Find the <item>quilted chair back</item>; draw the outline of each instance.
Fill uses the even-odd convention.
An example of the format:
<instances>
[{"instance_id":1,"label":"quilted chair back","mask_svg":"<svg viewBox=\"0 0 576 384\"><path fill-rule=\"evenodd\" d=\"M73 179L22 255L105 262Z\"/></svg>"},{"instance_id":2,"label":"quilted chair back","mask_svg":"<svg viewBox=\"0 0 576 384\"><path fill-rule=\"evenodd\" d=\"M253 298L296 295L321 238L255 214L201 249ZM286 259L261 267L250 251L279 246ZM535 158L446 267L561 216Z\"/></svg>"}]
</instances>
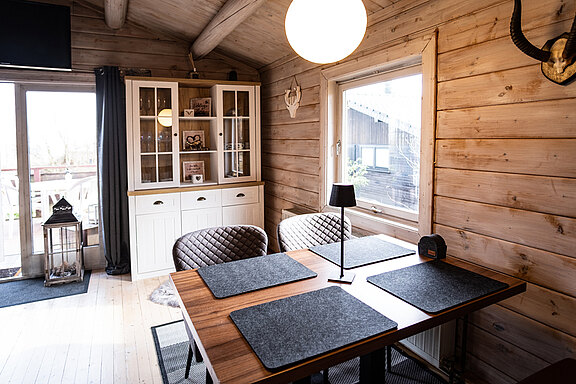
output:
<instances>
[{"instance_id":1,"label":"quilted chair back","mask_svg":"<svg viewBox=\"0 0 576 384\"><path fill-rule=\"evenodd\" d=\"M176 240L172 252L176 270L178 271L191 269L247 258L266 255L267 252L268 240L266 233L260 227L249 225L232 225L203 229L186 234Z\"/></svg>"},{"instance_id":2,"label":"quilted chair back","mask_svg":"<svg viewBox=\"0 0 576 384\"><path fill-rule=\"evenodd\" d=\"M340 241L340 214L334 213L314 213L294 216L280 222L277 228L277 236L279 248L281 252L303 249L311 247ZM351 230L351 224L349 219L345 216L344 231L344 240L352 239Z\"/></svg>"}]
</instances>

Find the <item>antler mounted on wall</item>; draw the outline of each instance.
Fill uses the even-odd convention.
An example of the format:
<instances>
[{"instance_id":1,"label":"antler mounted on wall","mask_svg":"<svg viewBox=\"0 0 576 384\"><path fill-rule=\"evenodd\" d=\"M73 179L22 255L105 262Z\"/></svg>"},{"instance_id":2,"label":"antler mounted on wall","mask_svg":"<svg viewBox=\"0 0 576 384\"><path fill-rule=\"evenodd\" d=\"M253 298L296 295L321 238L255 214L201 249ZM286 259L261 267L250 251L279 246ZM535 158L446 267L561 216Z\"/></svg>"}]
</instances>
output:
<instances>
[{"instance_id":1,"label":"antler mounted on wall","mask_svg":"<svg viewBox=\"0 0 576 384\"><path fill-rule=\"evenodd\" d=\"M523 34L521 24L521 0L514 0L514 8L510 24L510 31L511 37L515 45L525 54L541 62L542 73L550 80L558 84L566 85L576 79L576 15L570 31L547 41L545 45L540 49L531 44Z\"/></svg>"},{"instance_id":2,"label":"antler mounted on wall","mask_svg":"<svg viewBox=\"0 0 576 384\"><path fill-rule=\"evenodd\" d=\"M285 90L284 97L286 106L290 114L291 119L296 117L296 112L300 105L301 95L301 87L297 84L295 76L291 85L290 89Z\"/></svg>"}]
</instances>

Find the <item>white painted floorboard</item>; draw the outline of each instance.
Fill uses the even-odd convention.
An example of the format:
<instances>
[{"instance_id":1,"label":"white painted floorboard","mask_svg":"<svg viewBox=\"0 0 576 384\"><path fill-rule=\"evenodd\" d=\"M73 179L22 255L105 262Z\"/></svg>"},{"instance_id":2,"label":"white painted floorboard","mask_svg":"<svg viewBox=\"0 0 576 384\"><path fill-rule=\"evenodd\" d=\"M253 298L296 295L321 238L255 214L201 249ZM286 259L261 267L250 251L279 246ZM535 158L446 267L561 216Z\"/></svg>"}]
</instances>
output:
<instances>
[{"instance_id":1,"label":"white painted floorboard","mask_svg":"<svg viewBox=\"0 0 576 384\"><path fill-rule=\"evenodd\" d=\"M131 282L129 275L109 276L102 270L93 271L87 293L0 309L0 383L37 384L56 383L74 384L89 383L116 384L149 383L162 384L152 335L150 327L182 319L180 309L156 304L149 301L148 296L158 285L167 280L167 276Z\"/></svg>"}]
</instances>

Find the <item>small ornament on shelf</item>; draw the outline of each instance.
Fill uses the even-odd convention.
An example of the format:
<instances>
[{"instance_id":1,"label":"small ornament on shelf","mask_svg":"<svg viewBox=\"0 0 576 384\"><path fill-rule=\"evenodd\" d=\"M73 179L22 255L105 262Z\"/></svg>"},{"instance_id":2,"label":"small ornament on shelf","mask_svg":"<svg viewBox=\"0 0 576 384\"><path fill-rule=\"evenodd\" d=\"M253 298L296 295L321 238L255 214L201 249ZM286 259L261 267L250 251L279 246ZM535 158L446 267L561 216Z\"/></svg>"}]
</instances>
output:
<instances>
[{"instance_id":1,"label":"small ornament on shelf","mask_svg":"<svg viewBox=\"0 0 576 384\"><path fill-rule=\"evenodd\" d=\"M183 139L183 151L198 151L203 150L204 146L204 131L200 130L195 130L193 131L183 131L182 135Z\"/></svg>"}]
</instances>

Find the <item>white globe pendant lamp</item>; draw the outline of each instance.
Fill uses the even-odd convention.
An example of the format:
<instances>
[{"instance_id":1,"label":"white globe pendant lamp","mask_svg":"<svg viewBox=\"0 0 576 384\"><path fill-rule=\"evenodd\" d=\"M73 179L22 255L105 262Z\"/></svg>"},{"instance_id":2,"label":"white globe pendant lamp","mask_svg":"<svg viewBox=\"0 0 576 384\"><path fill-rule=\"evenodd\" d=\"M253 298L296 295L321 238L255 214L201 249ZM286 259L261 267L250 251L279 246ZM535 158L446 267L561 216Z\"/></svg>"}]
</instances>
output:
<instances>
[{"instance_id":1,"label":"white globe pendant lamp","mask_svg":"<svg viewBox=\"0 0 576 384\"><path fill-rule=\"evenodd\" d=\"M289 42L294 51L303 58L314 63L323 64L339 61L351 54L360 44L366 31L367 21L366 10L362 0L293 0L286 14L285 25L286 34Z\"/></svg>"}]
</instances>

